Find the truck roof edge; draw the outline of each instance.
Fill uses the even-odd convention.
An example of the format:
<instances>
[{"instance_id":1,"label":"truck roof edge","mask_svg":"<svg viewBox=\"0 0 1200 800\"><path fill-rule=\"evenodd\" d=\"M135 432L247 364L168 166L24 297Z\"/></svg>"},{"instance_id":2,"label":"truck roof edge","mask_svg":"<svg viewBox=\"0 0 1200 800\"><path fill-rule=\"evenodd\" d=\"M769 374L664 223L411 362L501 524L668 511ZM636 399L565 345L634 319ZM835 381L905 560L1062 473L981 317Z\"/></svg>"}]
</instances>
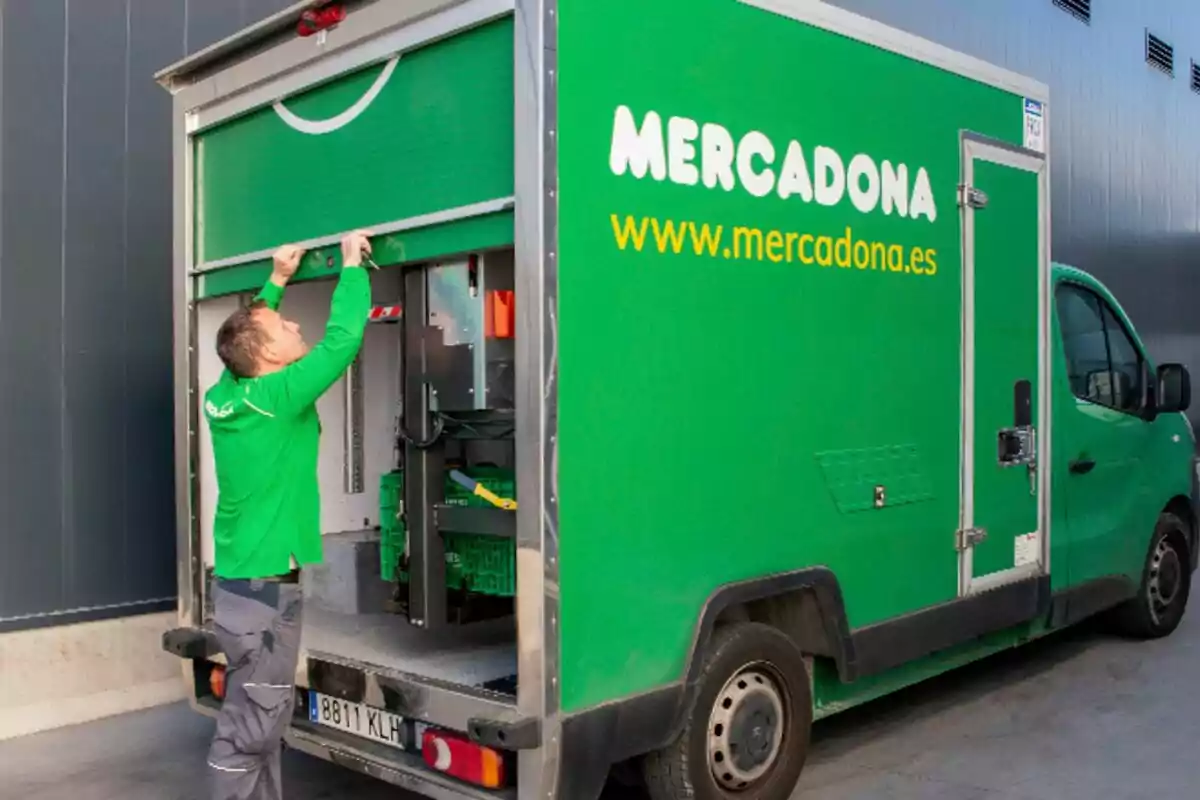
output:
<instances>
[{"instance_id":1,"label":"truck roof edge","mask_svg":"<svg viewBox=\"0 0 1200 800\"><path fill-rule=\"evenodd\" d=\"M294 27L305 10L328 3L330 0L300 0L278 12L156 72L154 78L163 88L173 92L179 83L210 66Z\"/></svg>"}]
</instances>

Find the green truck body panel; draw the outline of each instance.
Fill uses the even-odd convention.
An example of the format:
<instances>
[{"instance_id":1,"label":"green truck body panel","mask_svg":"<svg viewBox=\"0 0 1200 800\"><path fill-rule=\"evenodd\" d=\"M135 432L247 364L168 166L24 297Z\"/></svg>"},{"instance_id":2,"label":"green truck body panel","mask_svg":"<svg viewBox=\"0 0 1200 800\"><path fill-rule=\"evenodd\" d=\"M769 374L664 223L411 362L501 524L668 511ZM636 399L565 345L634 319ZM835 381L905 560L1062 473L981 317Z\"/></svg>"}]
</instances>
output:
<instances>
[{"instance_id":1,"label":"green truck body panel","mask_svg":"<svg viewBox=\"0 0 1200 800\"><path fill-rule=\"evenodd\" d=\"M1140 582L1151 531L1165 506L1191 497L1194 441L1183 414L1163 414L1152 422L1088 403L1073 396L1068 378L1057 310L1052 304L1051 357L1053 377L1054 441L1051 540L1051 585L1057 591L1116 575ZM831 662L817 659L813 674L814 718L823 718L996 653L1037 639L1053 630L1043 618L1008 630L998 631L875 676L843 684ZM1065 285L1085 287L1109 305L1143 354L1146 350L1118 302L1098 280L1077 268L1054 263L1052 274L1055 290ZM1088 475L1070 475L1069 463L1083 454L1095 457L1099 465Z\"/></svg>"},{"instance_id":2,"label":"green truck body panel","mask_svg":"<svg viewBox=\"0 0 1200 800\"><path fill-rule=\"evenodd\" d=\"M738 3L702 0L651 4L563 2L560 17L560 379L559 383L563 709L571 711L679 680L694 636L697 611L720 585L819 563L837 573L852 628L953 599L957 592L957 554L952 543L959 520L961 241L956 201L962 129L1021 144L1022 98L892 53ZM640 130L649 111L659 114L664 141L671 116L722 127L736 143L758 131L775 145L772 164L755 155L752 170L768 165L781 176L792 139L800 146L815 198L807 202L801 178L793 195L781 199L777 185L760 197L736 178L731 189L686 184L694 175L615 174L610 163L618 109L626 106ZM832 206L818 202L817 148L836 150L847 169L856 155L906 168L909 214L885 213L883 200L863 214L847 192ZM883 513L872 513L871 490L875 484L907 486ZM912 217L921 174L926 175L937 213ZM721 239L714 250L690 233L704 225ZM752 236L734 237L737 225L762 233L761 255ZM702 168L702 141L688 160ZM682 247L670 238L685 226Z\"/></svg>"},{"instance_id":3,"label":"green truck body panel","mask_svg":"<svg viewBox=\"0 0 1200 800\"><path fill-rule=\"evenodd\" d=\"M823 660L814 661L813 676L813 693L814 719L822 719L849 709L986 657L1012 648L1036 638L1041 631L1035 632L1025 625L1022 629L995 632L970 643L953 647L874 676L865 677L850 683L842 682L830 661Z\"/></svg>"},{"instance_id":4,"label":"green truck body panel","mask_svg":"<svg viewBox=\"0 0 1200 800\"><path fill-rule=\"evenodd\" d=\"M558 6L557 106L549 111L557 149L557 307L552 307L558 424L557 461L545 465L557 510L561 709L569 715L683 682L705 604L723 586L818 566L836 574L851 631L959 599L964 435L964 231L959 199L965 132L1020 149L1026 98L914 59L732 0L561 0ZM1034 427L1052 426L1049 531L1050 579L1053 591L1116 575L1138 581L1155 519L1170 502L1191 495L1193 438L1182 414L1165 414L1152 421L1089 403L1071 392L1056 298L1060 286L1080 286L1104 301L1143 351L1121 308L1101 285L1081 271L1055 264L1044 332L1039 329L1040 237L1047 236L1037 174L976 159L973 183L989 197L974 229L973 521L990 535L974 549L970 575L977 579L1016 567L1015 538L1038 530L1039 497L1027 469L997 465L997 431L1013 424L1015 384L1029 380ZM350 125L319 137L295 132L269 106L197 135L197 263L235 258L279 245L507 197L514 191L513 22L505 18L404 54L372 105ZM813 679L816 716L824 716L1045 633L1050 623L1039 619L847 684L829 659L815 659ZM512 245L514 213L507 209L378 237L375 260L387 265ZM371 89L385 67L377 65L287 99L286 109L307 120L334 117ZM197 299L258 289L270 270L260 256L197 277ZM331 277L339 267L332 245L308 254L297 280ZM520 590L507 552L495 560L491 594ZM1039 362L1049 359L1051 421L1039 416ZM1100 464L1088 475L1070 475L1071 462L1088 455ZM403 530L383 542L391 560L403 547Z\"/></svg>"}]
</instances>

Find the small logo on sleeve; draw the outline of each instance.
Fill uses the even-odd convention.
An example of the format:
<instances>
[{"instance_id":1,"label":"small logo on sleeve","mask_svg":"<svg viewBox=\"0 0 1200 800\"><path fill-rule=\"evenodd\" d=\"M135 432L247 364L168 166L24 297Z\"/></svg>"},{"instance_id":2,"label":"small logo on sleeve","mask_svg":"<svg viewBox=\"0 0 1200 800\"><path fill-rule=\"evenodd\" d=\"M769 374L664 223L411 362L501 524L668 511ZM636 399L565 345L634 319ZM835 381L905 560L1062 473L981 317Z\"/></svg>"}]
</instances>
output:
<instances>
[{"instance_id":1,"label":"small logo on sleeve","mask_svg":"<svg viewBox=\"0 0 1200 800\"><path fill-rule=\"evenodd\" d=\"M210 400L205 402L205 410L210 418L219 419L223 419L230 416L234 410L234 406L232 402L227 402L218 407Z\"/></svg>"}]
</instances>

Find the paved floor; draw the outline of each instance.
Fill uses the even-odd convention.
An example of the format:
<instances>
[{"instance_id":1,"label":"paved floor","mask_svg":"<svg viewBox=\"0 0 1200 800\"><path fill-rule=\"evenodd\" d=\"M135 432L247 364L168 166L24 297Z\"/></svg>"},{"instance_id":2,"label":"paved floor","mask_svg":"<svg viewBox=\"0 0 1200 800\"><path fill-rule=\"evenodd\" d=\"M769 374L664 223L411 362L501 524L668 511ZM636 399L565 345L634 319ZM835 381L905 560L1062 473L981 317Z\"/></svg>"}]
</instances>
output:
<instances>
[{"instance_id":1,"label":"paved floor","mask_svg":"<svg viewBox=\"0 0 1200 800\"><path fill-rule=\"evenodd\" d=\"M818 725L799 800L1074 800L1196 797L1200 790L1200 761L1193 752L1200 735L1200 613L1193 613L1173 638L1155 643L1127 643L1084 629L995 658ZM181 706L172 706L0 744L0 798L37 800L203 800L204 754L212 724ZM289 799L403 800L394 789L297 754L290 754L285 767ZM625 792L612 790L612 800L625 800Z\"/></svg>"}]
</instances>

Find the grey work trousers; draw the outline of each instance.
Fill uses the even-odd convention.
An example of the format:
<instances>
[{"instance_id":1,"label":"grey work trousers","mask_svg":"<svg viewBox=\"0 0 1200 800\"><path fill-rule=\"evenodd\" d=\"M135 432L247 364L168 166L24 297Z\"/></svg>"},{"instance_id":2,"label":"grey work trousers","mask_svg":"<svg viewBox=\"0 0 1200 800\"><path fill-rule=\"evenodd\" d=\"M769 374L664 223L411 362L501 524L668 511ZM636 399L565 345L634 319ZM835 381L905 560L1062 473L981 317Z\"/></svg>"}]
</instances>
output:
<instances>
[{"instance_id":1,"label":"grey work trousers","mask_svg":"<svg viewBox=\"0 0 1200 800\"><path fill-rule=\"evenodd\" d=\"M208 758L213 800L279 800L282 796L280 761L283 735L292 717L295 700L295 679L302 624L302 601L300 584L258 580L221 580L216 583L214 602L216 636L227 660L226 691Z\"/></svg>"}]
</instances>

